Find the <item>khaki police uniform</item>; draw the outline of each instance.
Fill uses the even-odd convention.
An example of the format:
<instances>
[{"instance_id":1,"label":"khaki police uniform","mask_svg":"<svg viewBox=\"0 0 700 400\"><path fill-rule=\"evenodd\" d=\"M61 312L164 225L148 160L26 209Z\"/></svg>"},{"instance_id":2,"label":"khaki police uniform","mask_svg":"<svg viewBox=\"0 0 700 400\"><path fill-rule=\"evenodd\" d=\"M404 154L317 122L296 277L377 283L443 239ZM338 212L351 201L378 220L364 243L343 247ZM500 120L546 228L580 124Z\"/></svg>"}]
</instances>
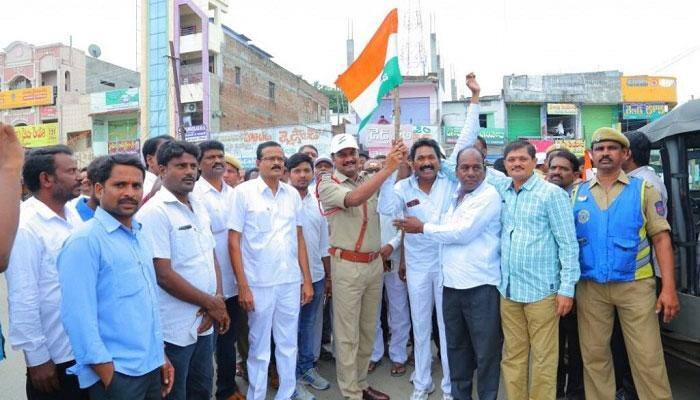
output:
<instances>
[{"instance_id":1,"label":"khaki police uniform","mask_svg":"<svg viewBox=\"0 0 700 400\"><path fill-rule=\"evenodd\" d=\"M378 193L374 194L364 205L356 207L345 207L344 202L346 195L370 178L363 172L355 181L336 171L331 179L330 175L323 177L318 186L319 199L328 215L330 233L329 242L331 249L331 272L333 296L333 333L335 342L337 379L340 390L344 397L350 399L362 399L362 391L368 387L367 374L375 336L377 308L381 299L383 266L381 258L378 253L381 245L379 215L377 211Z\"/></svg>"},{"instance_id":2,"label":"khaki police uniform","mask_svg":"<svg viewBox=\"0 0 700 400\"><path fill-rule=\"evenodd\" d=\"M615 384L610 347L610 341L616 308L619 316L627 349L635 384L640 399L671 399L671 392L666 370L660 336L658 317L655 312L656 298L655 280L651 268L649 276L629 282L611 282L600 284L590 280L579 280L576 294L579 334L584 370L584 379L586 398L606 400L614 398ZM660 194L650 183L645 181L643 211L647 236L651 237L663 231L670 231L670 226L663 216L664 211L657 205L662 204ZM590 192L600 210L606 210L630 182L629 177L621 170L617 179L607 191L594 176L590 181Z\"/></svg>"}]
</instances>

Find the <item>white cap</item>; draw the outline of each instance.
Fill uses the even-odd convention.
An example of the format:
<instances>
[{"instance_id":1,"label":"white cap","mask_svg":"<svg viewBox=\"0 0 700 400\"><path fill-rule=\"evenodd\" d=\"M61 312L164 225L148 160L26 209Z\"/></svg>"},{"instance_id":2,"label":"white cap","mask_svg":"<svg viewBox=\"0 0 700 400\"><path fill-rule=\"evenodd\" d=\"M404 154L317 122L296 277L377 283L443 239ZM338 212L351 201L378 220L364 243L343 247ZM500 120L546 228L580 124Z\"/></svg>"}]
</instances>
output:
<instances>
[{"instance_id":1,"label":"white cap","mask_svg":"<svg viewBox=\"0 0 700 400\"><path fill-rule=\"evenodd\" d=\"M315 168L319 163L324 162L326 162L329 163L332 167L333 163L330 157L324 156L320 156L315 160L314 165Z\"/></svg>"},{"instance_id":2,"label":"white cap","mask_svg":"<svg viewBox=\"0 0 700 400\"><path fill-rule=\"evenodd\" d=\"M330 151L334 154L344 149L349 148L359 149L356 139L352 135L348 134L338 134L334 136L333 135L330 146Z\"/></svg>"}]
</instances>

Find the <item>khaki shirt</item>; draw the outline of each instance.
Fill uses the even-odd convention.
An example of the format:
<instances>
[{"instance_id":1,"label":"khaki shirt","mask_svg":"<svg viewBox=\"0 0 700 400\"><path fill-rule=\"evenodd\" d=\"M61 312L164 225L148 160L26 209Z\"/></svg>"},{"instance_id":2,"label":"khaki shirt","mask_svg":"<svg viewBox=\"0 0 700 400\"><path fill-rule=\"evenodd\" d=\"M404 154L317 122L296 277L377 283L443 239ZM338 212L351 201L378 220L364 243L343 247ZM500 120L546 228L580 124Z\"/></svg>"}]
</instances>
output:
<instances>
[{"instance_id":1,"label":"khaki shirt","mask_svg":"<svg viewBox=\"0 0 700 400\"><path fill-rule=\"evenodd\" d=\"M643 212L646 218L646 227L648 236L651 237L658 233L671 230L669 223L664 216L666 211L660 195L651 183L645 181L645 192ZM590 191L598 206L602 210L606 210L609 206L617 197L629 182L629 178L625 172L621 170L617 179L607 192L599 182L596 176L589 180L590 184Z\"/></svg>"},{"instance_id":2,"label":"khaki shirt","mask_svg":"<svg viewBox=\"0 0 700 400\"><path fill-rule=\"evenodd\" d=\"M369 175L363 172L359 176L356 182L336 170L334 177L341 183L337 183L328 175L323 177L318 186L319 198L325 211L338 211L327 217L330 231L329 246L346 250L355 251L355 246L360 234L363 218L362 206L345 208L344 202L346 195L369 179ZM368 221L364 238L359 251L367 253L379 251L381 245L379 216L377 212L378 196L378 190L367 202L367 214Z\"/></svg>"}]
</instances>

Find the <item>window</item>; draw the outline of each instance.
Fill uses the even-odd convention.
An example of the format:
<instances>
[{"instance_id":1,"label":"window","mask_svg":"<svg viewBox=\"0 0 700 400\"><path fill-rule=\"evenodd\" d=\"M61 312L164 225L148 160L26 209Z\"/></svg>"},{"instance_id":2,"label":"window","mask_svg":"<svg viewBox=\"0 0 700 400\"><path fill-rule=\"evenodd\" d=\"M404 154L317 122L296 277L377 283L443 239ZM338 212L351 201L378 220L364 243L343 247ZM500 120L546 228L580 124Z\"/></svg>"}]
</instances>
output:
<instances>
[{"instance_id":1,"label":"window","mask_svg":"<svg viewBox=\"0 0 700 400\"><path fill-rule=\"evenodd\" d=\"M65 81L64 79L65 87L65 91L69 92L71 88L70 81L70 72L68 71L66 71L64 75Z\"/></svg>"},{"instance_id":2,"label":"window","mask_svg":"<svg viewBox=\"0 0 700 400\"><path fill-rule=\"evenodd\" d=\"M9 90L23 89L32 87L31 82L30 80L23 76L19 76L15 78L9 83Z\"/></svg>"},{"instance_id":3,"label":"window","mask_svg":"<svg viewBox=\"0 0 700 400\"><path fill-rule=\"evenodd\" d=\"M236 66L235 68L234 66L235 76L235 83L236 85L240 85L241 83L241 71L240 67Z\"/></svg>"},{"instance_id":4,"label":"window","mask_svg":"<svg viewBox=\"0 0 700 400\"><path fill-rule=\"evenodd\" d=\"M275 83L271 82L269 82L268 92L268 96L270 100L274 101L275 99Z\"/></svg>"},{"instance_id":5,"label":"window","mask_svg":"<svg viewBox=\"0 0 700 400\"><path fill-rule=\"evenodd\" d=\"M479 114L479 127L482 128L487 128L487 114Z\"/></svg>"}]
</instances>

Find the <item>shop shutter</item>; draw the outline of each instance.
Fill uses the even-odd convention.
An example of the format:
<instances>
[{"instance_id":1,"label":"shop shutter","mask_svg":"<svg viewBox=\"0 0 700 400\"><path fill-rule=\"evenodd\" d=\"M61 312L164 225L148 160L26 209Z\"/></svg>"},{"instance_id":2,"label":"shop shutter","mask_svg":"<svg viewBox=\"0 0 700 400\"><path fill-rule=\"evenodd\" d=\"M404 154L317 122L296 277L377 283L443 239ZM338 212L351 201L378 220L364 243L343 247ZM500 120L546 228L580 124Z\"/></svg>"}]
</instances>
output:
<instances>
[{"instance_id":1,"label":"shop shutter","mask_svg":"<svg viewBox=\"0 0 700 400\"><path fill-rule=\"evenodd\" d=\"M592 135L594 131L601 127L616 127L618 122L619 106L617 105L583 105L581 112L583 135L587 148L589 147Z\"/></svg>"},{"instance_id":2,"label":"shop shutter","mask_svg":"<svg viewBox=\"0 0 700 400\"><path fill-rule=\"evenodd\" d=\"M541 137L540 128L541 123L540 113L541 105L531 105L509 104L507 106L507 112L508 140L511 141L523 136L536 137Z\"/></svg>"}]
</instances>

